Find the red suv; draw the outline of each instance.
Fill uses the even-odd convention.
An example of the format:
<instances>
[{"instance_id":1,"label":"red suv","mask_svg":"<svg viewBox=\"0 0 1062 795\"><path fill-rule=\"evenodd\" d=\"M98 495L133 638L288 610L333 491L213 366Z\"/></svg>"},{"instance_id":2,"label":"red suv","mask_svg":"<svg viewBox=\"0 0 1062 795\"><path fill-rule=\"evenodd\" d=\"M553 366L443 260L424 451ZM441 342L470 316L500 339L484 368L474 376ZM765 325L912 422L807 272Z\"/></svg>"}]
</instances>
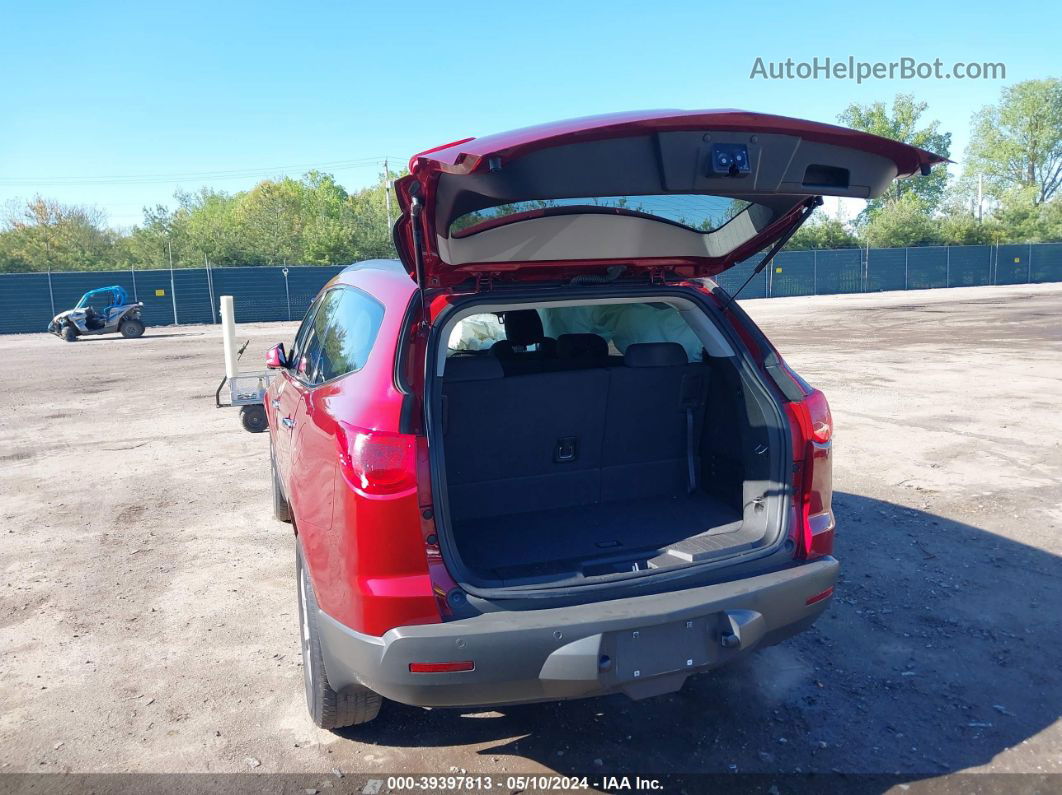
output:
<instances>
[{"instance_id":1,"label":"red suv","mask_svg":"<svg viewBox=\"0 0 1062 795\"><path fill-rule=\"evenodd\" d=\"M400 260L360 262L332 280L314 301L288 352L279 344L268 353L268 365L281 371L267 393L275 517L294 524L306 696L315 723L330 729L372 720L384 697L423 706L477 706L573 698L622 690L635 699L678 690L687 678L805 629L826 609L837 575L831 502L831 417L825 397L802 380L711 276L765 251L753 278L827 195L868 199L880 195L895 178L926 173L943 158L901 143L834 126L741 111L665 111L589 118L456 142L416 155L395 188L403 212L393 231Z\"/></svg>"}]
</instances>

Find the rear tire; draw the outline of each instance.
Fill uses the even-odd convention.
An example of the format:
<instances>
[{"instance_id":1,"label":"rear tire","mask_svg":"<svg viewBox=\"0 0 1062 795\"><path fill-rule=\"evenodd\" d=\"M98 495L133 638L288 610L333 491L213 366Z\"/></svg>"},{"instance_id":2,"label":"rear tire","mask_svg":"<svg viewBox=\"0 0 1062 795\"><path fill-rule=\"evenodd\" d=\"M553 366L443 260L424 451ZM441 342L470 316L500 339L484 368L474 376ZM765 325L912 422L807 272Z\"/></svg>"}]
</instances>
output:
<instances>
[{"instance_id":1,"label":"rear tire","mask_svg":"<svg viewBox=\"0 0 1062 795\"><path fill-rule=\"evenodd\" d=\"M284 496L280 486L279 477L276 466L275 457L271 447L271 470L273 513L276 520L287 523L292 522L290 505Z\"/></svg>"},{"instance_id":2,"label":"rear tire","mask_svg":"<svg viewBox=\"0 0 1062 795\"><path fill-rule=\"evenodd\" d=\"M119 330L122 336L129 339L141 337L144 333L145 329L143 322L134 318L123 320L120 326Z\"/></svg>"},{"instance_id":3,"label":"rear tire","mask_svg":"<svg viewBox=\"0 0 1062 795\"><path fill-rule=\"evenodd\" d=\"M318 605L303 560L301 546L297 542L296 570L299 606L300 630L306 701L313 722L323 729L335 729L367 723L377 717L382 704L382 697L368 688L357 686L337 692L329 685L325 671L318 633Z\"/></svg>"},{"instance_id":4,"label":"rear tire","mask_svg":"<svg viewBox=\"0 0 1062 795\"><path fill-rule=\"evenodd\" d=\"M67 342L73 342L77 340L78 336L77 330L72 325L66 325L60 330L60 335L63 340Z\"/></svg>"},{"instance_id":5,"label":"rear tire","mask_svg":"<svg viewBox=\"0 0 1062 795\"><path fill-rule=\"evenodd\" d=\"M252 433L260 433L268 430L268 423L265 411L264 406L260 405L243 406L240 410L240 420L244 429Z\"/></svg>"}]
</instances>

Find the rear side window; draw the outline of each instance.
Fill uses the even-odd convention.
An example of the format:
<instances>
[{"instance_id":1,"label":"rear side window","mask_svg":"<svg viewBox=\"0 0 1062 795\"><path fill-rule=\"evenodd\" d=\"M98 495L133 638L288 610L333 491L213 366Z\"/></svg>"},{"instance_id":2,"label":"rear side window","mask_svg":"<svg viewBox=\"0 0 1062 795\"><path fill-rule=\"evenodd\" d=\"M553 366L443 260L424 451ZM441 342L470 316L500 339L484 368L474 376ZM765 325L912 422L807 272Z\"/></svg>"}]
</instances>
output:
<instances>
[{"instance_id":1,"label":"rear side window","mask_svg":"<svg viewBox=\"0 0 1062 795\"><path fill-rule=\"evenodd\" d=\"M320 353L316 366L314 383L320 383L361 369L365 364L376 340L384 315L384 307L366 294L353 288L342 288L335 291L336 301L322 307L321 315L327 315L326 326L319 338Z\"/></svg>"},{"instance_id":2,"label":"rear side window","mask_svg":"<svg viewBox=\"0 0 1062 795\"><path fill-rule=\"evenodd\" d=\"M504 326L497 313L483 313L468 316L459 321L454 327L448 342L448 348L451 352L488 350L497 342L506 339L506 334Z\"/></svg>"}]
</instances>

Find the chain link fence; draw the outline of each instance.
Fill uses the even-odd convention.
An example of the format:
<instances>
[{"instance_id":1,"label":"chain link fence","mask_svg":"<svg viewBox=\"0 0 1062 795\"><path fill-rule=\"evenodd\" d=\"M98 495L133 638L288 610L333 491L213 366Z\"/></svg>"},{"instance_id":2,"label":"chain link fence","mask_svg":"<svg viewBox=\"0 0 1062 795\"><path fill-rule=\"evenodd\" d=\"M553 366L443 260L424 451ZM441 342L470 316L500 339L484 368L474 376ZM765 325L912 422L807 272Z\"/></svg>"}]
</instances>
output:
<instances>
[{"instance_id":1,"label":"chain link fence","mask_svg":"<svg viewBox=\"0 0 1062 795\"><path fill-rule=\"evenodd\" d=\"M742 292L742 298L754 298L836 294L986 285L995 285L1062 281L1062 243L1045 244L921 247L916 248L791 251L779 254ZM729 291L737 290L749 276L760 259L753 257L715 278L723 288Z\"/></svg>"},{"instance_id":2,"label":"chain link fence","mask_svg":"<svg viewBox=\"0 0 1062 795\"><path fill-rule=\"evenodd\" d=\"M56 313L73 307L87 290L114 284L123 286L131 297L144 303L143 318L147 325L218 323L217 308L220 295L233 295L239 322L300 320L319 289L343 268L322 266L258 267L0 274L0 333L41 332ZM967 286L1062 281L1062 243L1017 245L794 251L780 253L741 293L742 298L818 295ZM715 278L724 289L734 292L748 279L759 259L754 257L737 265Z\"/></svg>"}]
</instances>

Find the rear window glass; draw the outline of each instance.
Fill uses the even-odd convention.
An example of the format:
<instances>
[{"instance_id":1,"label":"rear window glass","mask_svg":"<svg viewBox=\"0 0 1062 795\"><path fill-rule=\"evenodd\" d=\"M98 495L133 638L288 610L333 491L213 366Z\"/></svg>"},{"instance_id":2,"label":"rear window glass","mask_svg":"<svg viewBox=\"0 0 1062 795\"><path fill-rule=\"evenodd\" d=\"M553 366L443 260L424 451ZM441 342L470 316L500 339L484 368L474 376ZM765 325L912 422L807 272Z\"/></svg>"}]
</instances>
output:
<instances>
[{"instance_id":1,"label":"rear window glass","mask_svg":"<svg viewBox=\"0 0 1062 795\"><path fill-rule=\"evenodd\" d=\"M482 209L459 216L451 224L450 231L471 234L476 231L474 227L488 222L492 225L518 215L538 211L557 211L562 212L584 207L592 211L617 210L647 215L703 232L713 231L750 206L749 202L728 197L690 194L667 194L661 195L541 199L510 203Z\"/></svg>"},{"instance_id":2,"label":"rear window glass","mask_svg":"<svg viewBox=\"0 0 1062 795\"><path fill-rule=\"evenodd\" d=\"M343 288L336 291L340 298L334 307L323 308L321 313L330 315L327 330L322 337L320 358L315 376L315 381L326 381L359 370L365 365L377 336L384 314L383 306L367 295L352 288Z\"/></svg>"}]
</instances>

